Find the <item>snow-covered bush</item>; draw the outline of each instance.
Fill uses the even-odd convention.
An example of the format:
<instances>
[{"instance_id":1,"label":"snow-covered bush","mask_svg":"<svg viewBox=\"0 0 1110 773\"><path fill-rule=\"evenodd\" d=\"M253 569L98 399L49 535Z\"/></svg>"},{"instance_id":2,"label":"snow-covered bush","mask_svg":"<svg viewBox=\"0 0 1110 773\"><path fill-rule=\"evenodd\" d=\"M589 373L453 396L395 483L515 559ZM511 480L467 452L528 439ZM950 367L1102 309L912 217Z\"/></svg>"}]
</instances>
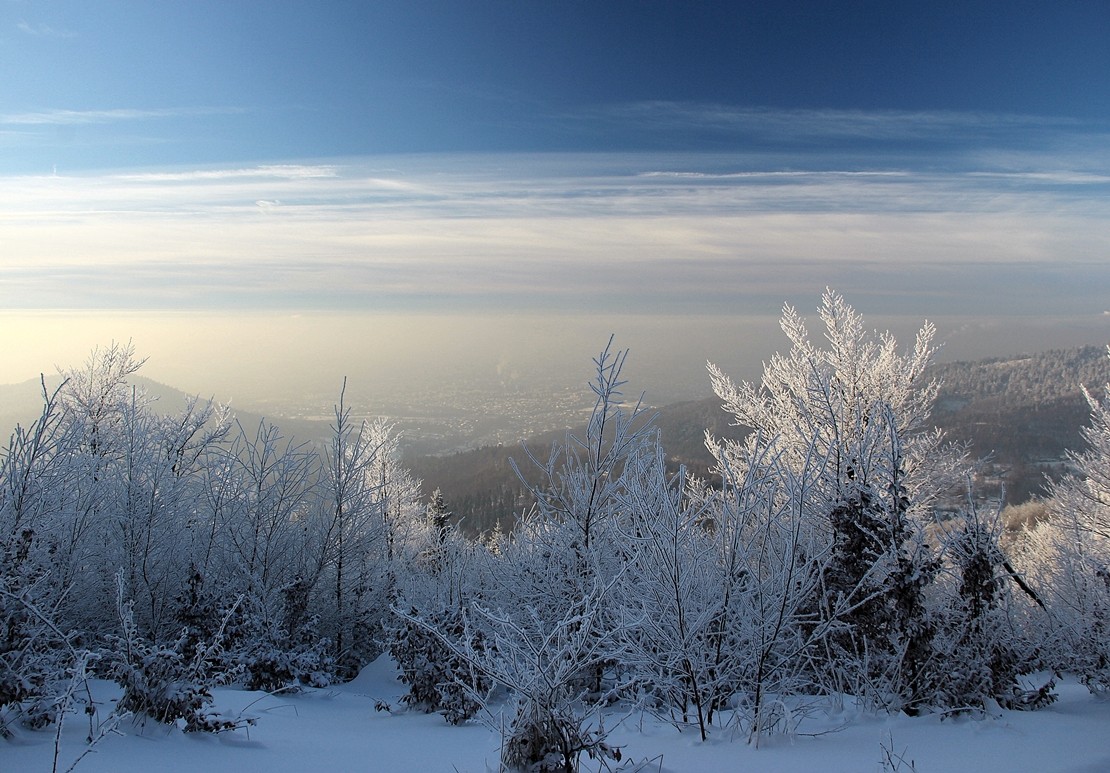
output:
<instances>
[{"instance_id":1,"label":"snow-covered bush","mask_svg":"<svg viewBox=\"0 0 1110 773\"><path fill-rule=\"evenodd\" d=\"M246 678L245 685L247 689L272 692L301 687L327 687L335 678L334 665L328 652L329 643L326 639L306 637L300 642L292 641L281 633L274 635L263 635L256 638L245 648L240 657ZM315 630L314 617L306 628Z\"/></svg>"},{"instance_id":2,"label":"snow-covered bush","mask_svg":"<svg viewBox=\"0 0 1110 773\"><path fill-rule=\"evenodd\" d=\"M184 633L172 646L151 643L141 636L134 619L133 604L123 599L123 582L120 578L117 605L122 635L108 636L108 646L100 655L110 677L119 684L123 692L117 704L117 711L131 713L140 720L148 718L161 723L178 725L186 732L219 732L236 729L245 723L252 724L253 720L223 715L210 709L213 702L211 687L218 680L206 674L206 663L212 661L212 651L220 646L221 631L206 645L198 645L192 654L184 651L187 638Z\"/></svg>"},{"instance_id":3,"label":"snow-covered bush","mask_svg":"<svg viewBox=\"0 0 1110 773\"><path fill-rule=\"evenodd\" d=\"M600 713L596 716L597 724L589 725L565 705L549 707L530 701L518 701L517 710L510 727L508 736L503 742L501 758L504 765L511 769L536 773L577 773L582 753L591 759L621 761L622 751L606 741L607 736Z\"/></svg>"},{"instance_id":4,"label":"snow-covered bush","mask_svg":"<svg viewBox=\"0 0 1110 773\"><path fill-rule=\"evenodd\" d=\"M271 692L298 687L324 687L334 681L336 669L330 650L330 641L320 635L318 617L307 613L308 605L309 583L303 578L296 578L282 589L282 611L279 620L273 620L267 615L264 607L256 603L249 604L245 624L250 634L245 638L237 659L245 674L247 689Z\"/></svg>"},{"instance_id":5,"label":"snow-covered bush","mask_svg":"<svg viewBox=\"0 0 1110 773\"><path fill-rule=\"evenodd\" d=\"M173 619L179 632L174 646L186 655L204 651L204 660L199 664L205 676L215 679L230 678L238 672L236 653L242 648L250 633L246 617L244 599L225 588L221 594L212 589L199 570L194 565L185 588L175 599ZM209 646L218 641L219 646Z\"/></svg>"},{"instance_id":6,"label":"snow-covered bush","mask_svg":"<svg viewBox=\"0 0 1110 773\"><path fill-rule=\"evenodd\" d=\"M8 719L14 718L31 727L40 727L54 720L54 699L65 669L72 659L73 650L67 636L61 632L54 620L55 612L43 587L47 579L46 575L22 577L15 573L5 572L0 577L0 736L6 735ZM11 544L0 550L0 560L8 567L13 560ZM25 532L16 543L29 540Z\"/></svg>"},{"instance_id":7,"label":"snow-covered bush","mask_svg":"<svg viewBox=\"0 0 1110 773\"><path fill-rule=\"evenodd\" d=\"M521 609L513 616L476 607L475 612L487 632L482 648L466 645L458 651L476 669L511 691L510 720L502 741L501 761L512 770L574 773L582 754L595 759L620 759L620 751L609 744L600 709L620 691L619 687L611 688L607 694L595 695L585 677L596 672L607 660L621 657L618 629L602 624L604 610L611 587L598 587L576 602L568 599L565 614L552 624Z\"/></svg>"},{"instance_id":8,"label":"snow-covered bush","mask_svg":"<svg viewBox=\"0 0 1110 773\"><path fill-rule=\"evenodd\" d=\"M462 653L473 653L479 657L484 656L485 644L482 632L471 628L465 615L457 608L445 608L422 617L415 608L401 616L391 632L390 652L401 670L401 681L409 686L409 693L401 699L407 704L429 712L440 712L449 724L459 724L473 717L481 708L481 702L491 692L492 684L487 674L475 668L474 663Z\"/></svg>"}]
</instances>

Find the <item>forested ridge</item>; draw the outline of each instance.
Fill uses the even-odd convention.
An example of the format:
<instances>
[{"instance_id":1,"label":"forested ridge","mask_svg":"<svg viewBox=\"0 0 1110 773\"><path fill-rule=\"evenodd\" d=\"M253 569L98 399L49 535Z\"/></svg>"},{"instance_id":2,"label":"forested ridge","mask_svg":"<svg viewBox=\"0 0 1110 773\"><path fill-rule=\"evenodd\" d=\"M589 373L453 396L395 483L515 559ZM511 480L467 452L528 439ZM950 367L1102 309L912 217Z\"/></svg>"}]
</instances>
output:
<instances>
[{"instance_id":1,"label":"forested ridge","mask_svg":"<svg viewBox=\"0 0 1110 773\"><path fill-rule=\"evenodd\" d=\"M709 376L727 429L708 421L706 475L665 446L691 437L686 423L673 430L646 405L623 392L626 352L610 344L594 359L593 414L585 427L513 452L516 488L503 494L513 520L478 540L464 531L442 491L427 497L401 455L397 432L388 422L355 420L340 391L326 443L298 442L264 419L246 425L217 404L190 398L178 412L158 412L133 378L143 363L129 346L112 345L66 373L58 389L43 388L40 417L13 432L0 460L0 731L56 725L68 714L85 714L91 745L129 719L173 724L189 732L231 732L257 718L214 711L211 689L223 683L276 692L344 680L385 651L400 665L409 705L461 724L496 702L506 707L501 760L508 769L574 772L582 757L618 763L600 712L614 703L646 710L705 739L725 728L751 742L794 732L801 716L852 701L876 711L944 714L1037 709L1054 701L1052 673L1073 672L1096 694L1110 688L1110 475L1110 405L1097 387L1088 401L1089 424L1069 458L1073 470L1047 490L1046 518L1004 549L999 511L977 505L972 460L933 421L942 386L933 376L933 328L926 324L907 348L869 329L844 298L830 291L822 298L817 343L794 308L785 307L781 324L789 346L767 362L761 382L737 382L712 365ZM117 682L122 695L113 708L92 704L82 686L92 675ZM967 496L956 510L936 505L962 487Z\"/></svg>"},{"instance_id":2,"label":"forested ridge","mask_svg":"<svg viewBox=\"0 0 1110 773\"><path fill-rule=\"evenodd\" d=\"M1077 348L1052 350L1015 357L935 364L930 369L929 375L942 383L937 407L944 409L955 403L977 402L1009 406L1040 406L1052 404L1063 398L1080 396L1082 387L1098 389L1110 379L1110 367L1104 346L1086 346Z\"/></svg>"}]
</instances>

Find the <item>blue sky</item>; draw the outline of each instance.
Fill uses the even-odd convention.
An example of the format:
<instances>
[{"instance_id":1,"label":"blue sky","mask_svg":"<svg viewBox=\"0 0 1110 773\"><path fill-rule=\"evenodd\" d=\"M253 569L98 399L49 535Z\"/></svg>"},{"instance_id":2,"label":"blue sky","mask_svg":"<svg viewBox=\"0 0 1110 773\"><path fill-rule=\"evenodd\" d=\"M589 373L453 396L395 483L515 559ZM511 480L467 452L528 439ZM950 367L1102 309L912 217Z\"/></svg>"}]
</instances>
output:
<instances>
[{"instance_id":1,"label":"blue sky","mask_svg":"<svg viewBox=\"0 0 1110 773\"><path fill-rule=\"evenodd\" d=\"M4 0L1 62L6 75L1 90L7 148L18 148L8 169L78 169L366 155L397 152L658 150L729 151L798 146L750 131L727 117L736 110L824 110L976 113L982 116L1034 116L1100 124L1110 119L1110 9L1102 2L699 2L478 2L406 0L395 2L45 2ZM995 140L989 129L979 136L911 138L910 147ZM844 144L878 152L895 143L843 136Z\"/></svg>"},{"instance_id":2,"label":"blue sky","mask_svg":"<svg viewBox=\"0 0 1110 773\"><path fill-rule=\"evenodd\" d=\"M134 326L139 343L157 349L165 331L145 337L137 312L203 315L243 314L594 315L654 315L689 328L747 315L774 316L785 300L811 310L826 284L843 291L867 316L929 318L995 346L1004 338L982 332L1013 316L1036 319L1062 343L1110 337L1110 13L1104 2L423 2L0 2L0 310L30 331L47 313L123 314L112 332ZM52 339L28 344L28 357L86 340L62 323Z\"/></svg>"}]
</instances>

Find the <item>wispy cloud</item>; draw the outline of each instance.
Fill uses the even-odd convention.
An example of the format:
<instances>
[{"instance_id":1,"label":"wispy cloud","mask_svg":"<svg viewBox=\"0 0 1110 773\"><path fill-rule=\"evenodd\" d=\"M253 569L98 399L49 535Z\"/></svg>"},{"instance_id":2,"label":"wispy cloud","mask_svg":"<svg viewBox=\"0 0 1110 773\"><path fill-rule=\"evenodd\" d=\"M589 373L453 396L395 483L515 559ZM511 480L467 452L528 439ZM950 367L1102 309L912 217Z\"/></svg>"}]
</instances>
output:
<instances>
[{"instance_id":1,"label":"wispy cloud","mask_svg":"<svg viewBox=\"0 0 1110 773\"><path fill-rule=\"evenodd\" d=\"M185 107L181 108L155 108L151 109L131 108L88 110L55 109L29 112L0 114L0 124L29 126L44 125L65 125L98 124L215 115L241 114L246 111L240 108L222 107Z\"/></svg>"},{"instance_id":2,"label":"wispy cloud","mask_svg":"<svg viewBox=\"0 0 1110 773\"><path fill-rule=\"evenodd\" d=\"M905 145L1027 147L1061 136L1091 134L1104 138L1110 133L1110 128L1064 117L945 110L929 111L758 108L728 105L657 101L611 105L563 118L568 122L607 124L623 132L655 134L679 140L684 136L696 137L701 145L709 137L757 142L760 148L789 147L796 153L801 146L824 154L836 147L852 147L859 143L883 143L888 151L906 150Z\"/></svg>"},{"instance_id":3,"label":"wispy cloud","mask_svg":"<svg viewBox=\"0 0 1110 773\"><path fill-rule=\"evenodd\" d=\"M682 314L754 306L777 308L784 298L817 293L826 285L883 299L896 309L1001 308L1021 303L1033 313L1104 307L1110 280L1109 194L1110 174L1067 165L1070 157L1040 153L1008 156L1004 165L936 171L921 165L895 169L838 168L781 168L773 157L682 155L439 156L368 158L326 164L298 163L80 176L0 177L0 224L6 239L0 262L0 307L290 308L345 309L430 307L668 309Z\"/></svg>"},{"instance_id":4,"label":"wispy cloud","mask_svg":"<svg viewBox=\"0 0 1110 773\"><path fill-rule=\"evenodd\" d=\"M1056 185L1075 186L1110 185L1110 174L1088 172L1076 170L1062 170L1058 171L1019 172L968 172L969 177L979 177L997 180L1006 180L1021 183L1039 183Z\"/></svg>"},{"instance_id":5,"label":"wispy cloud","mask_svg":"<svg viewBox=\"0 0 1110 773\"><path fill-rule=\"evenodd\" d=\"M147 182L167 182L218 181L264 179L269 178L274 179L297 180L316 178L336 178L338 167L333 165L272 164L250 167L223 169L211 169L180 171L165 171L115 175L115 179L122 181Z\"/></svg>"},{"instance_id":6,"label":"wispy cloud","mask_svg":"<svg viewBox=\"0 0 1110 773\"><path fill-rule=\"evenodd\" d=\"M19 31L26 35L42 38L65 39L69 39L77 37L77 33L72 31L56 27L42 23L33 24L26 21L20 21L16 26Z\"/></svg>"}]
</instances>

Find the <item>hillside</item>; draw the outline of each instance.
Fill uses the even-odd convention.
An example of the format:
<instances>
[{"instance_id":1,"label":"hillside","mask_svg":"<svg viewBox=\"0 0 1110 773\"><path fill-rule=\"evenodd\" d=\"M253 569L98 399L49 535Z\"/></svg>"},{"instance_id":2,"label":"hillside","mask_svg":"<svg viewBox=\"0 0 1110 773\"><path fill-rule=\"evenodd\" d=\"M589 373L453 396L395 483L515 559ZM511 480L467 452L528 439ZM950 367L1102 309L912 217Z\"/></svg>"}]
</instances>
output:
<instances>
[{"instance_id":1,"label":"hillside","mask_svg":"<svg viewBox=\"0 0 1110 773\"><path fill-rule=\"evenodd\" d=\"M1110 361L1103 347L1089 346L1075 349L1055 350L1013 358L937 364L928 375L942 382L933 420L953 441L967 444L973 459L991 459L994 475L980 482L984 493L994 493L998 484L1005 484L1007 502L1017 504L1043 493L1046 475L1059 475L1065 451L1082 447L1080 428L1087 423L1090 411L1079 385L1098 393L1110 379ZM511 456L526 467L526 455L521 447L496 446L439 457L413 457L406 460L415 475L423 480L428 493L439 487L451 509L464 520L466 530L475 534L492 527L498 519L504 526L526 502L521 484L508 463ZM656 421L670 462L684 464L695 475L708 476L713 460L704 445L705 429L721 437L740 437L744 430L732 426L717 397L660 407ZM528 443L539 458L546 460L551 444L561 440L564 433L549 433ZM581 436L585 427L572 430Z\"/></svg>"},{"instance_id":2,"label":"hillside","mask_svg":"<svg viewBox=\"0 0 1110 773\"><path fill-rule=\"evenodd\" d=\"M441 456L410 456L405 460L412 473L422 480L426 496L439 487L452 511L459 517L467 533L478 534L493 528L496 522L507 528L527 502L524 487L511 465L510 459L516 460L523 474L528 475L534 470L522 444L492 446ZM708 476L714 461L705 446L705 432L707 428L720 437L740 438L744 431L729 425L729 418L715 397L703 400L681 402L656 409L655 425L671 466L685 465L690 472L699 476ZM568 431L580 437L585 436L585 426L530 437L526 447L541 462L548 460L553 444L564 442Z\"/></svg>"},{"instance_id":3,"label":"hillside","mask_svg":"<svg viewBox=\"0 0 1110 773\"><path fill-rule=\"evenodd\" d=\"M1045 476L1060 475L1066 450L1081 450L1083 443L1080 431L1089 421L1089 407L1080 387L1084 386L1098 396L1110 379L1110 360L1104 347L1090 346L1072 349L1054 350L1013 358L947 363L934 366L930 375L942 383L933 419L954 441L967 442L974 458L990 458L1006 486L1008 502L1017 504L1042 493Z\"/></svg>"},{"instance_id":4,"label":"hillside","mask_svg":"<svg viewBox=\"0 0 1110 773\"><path fill-rule=\"evenodd\" d=\"M42 383L36 379L14 384L0 385L0 433L6 439L11 430L18 424L26 426L38 417L42 408ZM130 381L154 401L153 406L156 412L168 414L180 411L189 397L188 393L141 376L132 376ZM284 437L313 442L323 440L328 436L329 428L326 422L281 418L272 421L281 428ZM232 403L231 409L234 416L251 435L264 416L260 413L242 409ZM57 375L46 378L46 388L51 391L57 387L61 379ZM209 397L202 395L203 400Z\"/></svg>"}]
</instances>

